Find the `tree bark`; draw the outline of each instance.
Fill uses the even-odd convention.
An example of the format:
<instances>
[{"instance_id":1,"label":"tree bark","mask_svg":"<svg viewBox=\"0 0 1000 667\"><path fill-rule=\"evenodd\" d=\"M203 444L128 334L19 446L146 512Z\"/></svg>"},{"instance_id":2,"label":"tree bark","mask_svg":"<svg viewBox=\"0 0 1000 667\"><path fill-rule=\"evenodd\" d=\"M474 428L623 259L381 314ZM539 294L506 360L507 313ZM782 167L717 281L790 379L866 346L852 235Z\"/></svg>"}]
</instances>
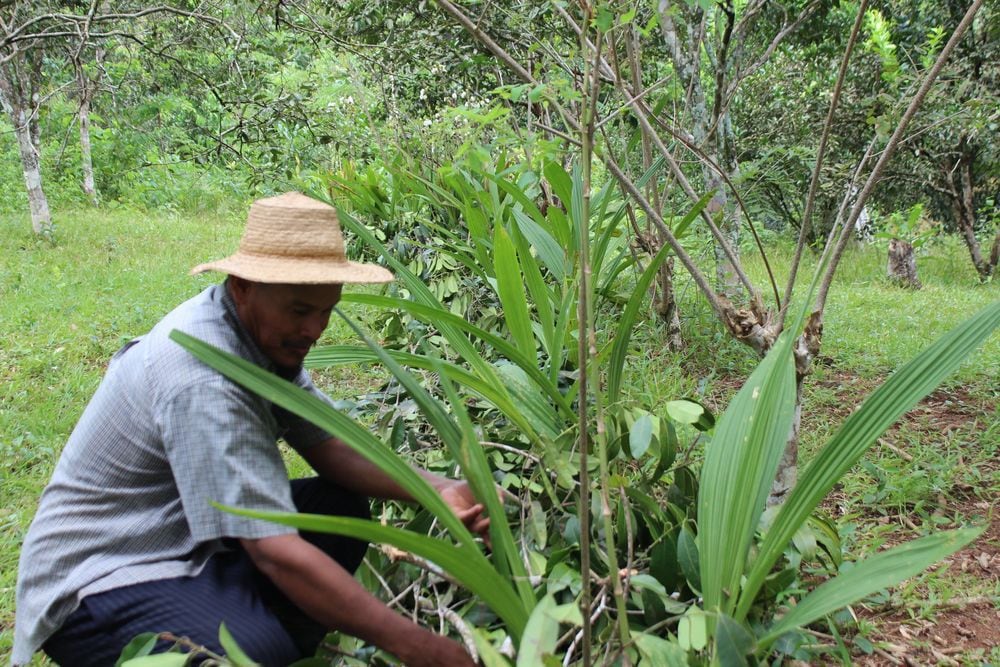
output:
<instances>
[{"instance_id":1,"label":"tree bark","mask_svg":"<svg viewBox=\"0 0 1000 667\"><path fill-rule=\"evenodd\" d=\"M974 177L973 170L975 155L964 135L959 142L959 156L958 163L953 165L948 162L942 165L942 176L951 199L953 219L969 251L971 260L981 281L986 281L992 276L998 264L996 242L988 260L983 257L982 249L975 232L976 219L974 200Z\"/></svg>"},{"instance_id":2,"label":"tree bark","mask_svg":"<svg viewBox=\"0 0 1000 667\"><path fill-rule=\"evenodd\" d=\"M93 206L98 206L98 197L96 189L93 167L89 117L90 103L89 99L85 98L80 101L79 114L80 142L81 152L82 181L81 185L84 192Z\"/></svg>"},{"instance_id":3,"label":"tree bark","mask_svg":"<svg viewBox=\"0 0 1000 667\"><path fill-rule=\"evenodd\" d=\"M35 92L41 71L41 57L33 58L14 47L12 52L8 54L6 62L0 63L0 105L10 118L18 144L23 174L28 198L33 231L38 235L50 235L52 231L51 216L47 199L42 186L42 177L40 165L40 129L33 105L37 102Z\"/></svg>"},{"instance_id":4,"label":"tree bark","mask_svg":"<svg viewBox=\"0 0 1000 667\"><path fill-rule=\"evenodd\" d=\"M85 194L93 206L98 206L98 197L95 184L93 167L89 112L93 95L93 85L81 62L77 58L73 60L76 73L78 96L78 112L80 140L82 179L81 186Z\"/></svg>"},{"instance_id":5,"label":"tree bark","mask_svg":"<svg viewBox=\"0 0 1000 667\"><path fill-rule=\"evenodd\" d=\"M887 276L891 281L903 287L915 289L921 289L922 285L918 277L917 272L914 249L911 243L894 238L889 241L888 253Z\"/></svg>"},{"instance_id":6,"label":"tree bark","mask_svg":"<svg viewBox=\"0 0 1000 667\"><path fill-rule=\"evenodd\" d=\"M17 138L21 160L24 179L29 202L30 212L33 230L35 234L40 235L51 233L52 229L51 216L46 196L42 187L42 180L39 153L34 142L30 125L31 121L23 110L19 110L15 115L15 134Z\"/></svg>"},{"instance_id":7,"label":"tree bark","mask_svg":"<svg viewBox=\"0 0 1000 667\"><path fill-rule=\"evenodd\" d=\"M654 309L660 319L667 328L667 349L671 351L678 351L684 348L684 342L681 334L679 312L673 285L674 263L673 257L669 257L663 262L658 270L657 281L657 292L654 298Z\"/></svg>"},{"instance_id":8,"label":"tree bark","mask_svg":"<svg viewBox=\"0 0 1000 667\"><path fill-rule=\"evenodd\" d=\"M803 332L797 340L793 351L795 363L796 391L793 418L787 443L767 500L767 506L774 506L783 502L797 482L798 447L800 439L801 418L805 381L812 371L814 358L818 355L821 347L823 326L821 312L814 312L809 319Z\"/></svg>"}]
</instances>

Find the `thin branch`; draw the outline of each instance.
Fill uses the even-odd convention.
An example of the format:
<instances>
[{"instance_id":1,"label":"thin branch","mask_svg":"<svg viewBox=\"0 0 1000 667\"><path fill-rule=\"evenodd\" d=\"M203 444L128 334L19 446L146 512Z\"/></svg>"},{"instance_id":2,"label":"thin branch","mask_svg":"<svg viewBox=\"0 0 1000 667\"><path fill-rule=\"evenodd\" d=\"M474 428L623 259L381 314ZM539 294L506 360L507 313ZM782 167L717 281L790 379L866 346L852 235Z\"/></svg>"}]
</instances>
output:
<instances>
[{"instance_id":1,"label":"thin branch","mask_svg":"<svg viewBox=\"0 0 1000 667\"><path fill-rule=\"evenodd\" d=\"M821 173L822 165L829 137L833 124L833 120L839 101L848 66L863 20L868 0L861 0L855 22L842 58L830 105L823 128L800 227L800 233L791 265L785 291L784 303L789 304L793 292L797 273L810 229ZM783 328L787 309L779 312L779 328Z\"/></svg>"}]
</instances>

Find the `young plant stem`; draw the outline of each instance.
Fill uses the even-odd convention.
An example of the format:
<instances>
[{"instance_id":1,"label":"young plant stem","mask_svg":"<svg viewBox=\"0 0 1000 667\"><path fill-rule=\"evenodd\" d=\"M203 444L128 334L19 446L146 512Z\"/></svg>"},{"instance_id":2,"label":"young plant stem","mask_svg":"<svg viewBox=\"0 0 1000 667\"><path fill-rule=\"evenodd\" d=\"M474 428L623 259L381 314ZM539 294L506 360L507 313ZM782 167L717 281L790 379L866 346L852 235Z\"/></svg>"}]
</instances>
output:
<instances>
[{"instance_id":1,"label":"young plant stem","mask_svg":"<svg viewBox=\"0 0 1000 667\"><path fill-rule=\"evenodd\" d=\"M591 44L584 29L579 33L585 52L588 45L592 48L593 60L585 68L583 81L584 95L581 129L582 143L583 210L579 224L581 274L579 342L581 377L588 376L596 386L592 392L580 391L581 416L586 414L586 402L593 397L596 426L596 440L600 479L600 495L605 547L611 587L618 614L617 623L622 647L630 640L624 595L617 560L615 535L609 495L610 479L607 451L607 435L604 420L600 370L594 323L592 273L589 243L589 220L591 189L591 168L595 135L595 122L600 84L601 49L604 43L604 35L598 29L595 40L596 44ZM585 11L583 26L590 25L589 7ZM588 430L585 418L581 422L581 435ZM588 488L588 501L581 509L589 514L590 508Z\"/></svg>"},{"instance_id":2,"label":"young plant stem","mask_svg":"<svg viewBox=\"0 0 1000 667\"><path fill-rule=\"evenodd\" d=\"M588 347L590 324L590 292L591 268L589 258L589 226L591 173L590 164L592 155L593 127L590 119L591 105L586 93L586 83L584 83L583 117L580 129L582 149L582 201L580 219L576 221L577 228L580 275L577 308L578 330L578 422L580 467L579 472L580 495L579 510L582 587L580 605L583 622L582 633L582 667L591 667L592 626L590 620L591 590L590 567L591 493L589 473L589 428L588 409L589 389L588 384L589 358ZM584 82L588 80L591 65L585 59L584 66Z\"/></svg>"}]
</instances>

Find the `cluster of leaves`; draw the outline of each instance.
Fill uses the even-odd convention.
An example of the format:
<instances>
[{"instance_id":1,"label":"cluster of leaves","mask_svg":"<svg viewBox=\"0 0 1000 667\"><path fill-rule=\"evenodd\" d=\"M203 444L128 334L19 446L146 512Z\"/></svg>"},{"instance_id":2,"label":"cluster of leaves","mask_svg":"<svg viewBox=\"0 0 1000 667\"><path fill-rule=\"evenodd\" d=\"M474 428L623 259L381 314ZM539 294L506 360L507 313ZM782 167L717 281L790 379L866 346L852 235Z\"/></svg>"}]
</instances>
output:
<instances>
[{"instance_id":1,"label":"cluster of leaves","mask_svg":"<svg viewBox=\"0 0 1000 667\"><path fill-rule=\"evenodd\" d=\"M808 469L786 503L774 514L764 515L764 501L790 427L795 388L790 334L784 335L717 422L693 401L670 402L656 411L630 403L621 391L621 372L630 349L630 333L651 278L667 251L648 259L620 310L610 299L602 308L610 334L590 356L604 383L595 398L605 409L587 423L587 434L598 443L594 505L579 508L579 368L574 365L576 306L582 265L573 236L591 235L594 284L621 273L608 250L622 221L610 190L594 192L592 217L580 217L583 183L577 170L565 171L557 161L543 164L543 178L502 161L463 163L433 178L394 173L415 195L395 202L432 201L437 220L422 219L441 250L466 271L480 298L498 307L485 328L472 310L456 313L409 266L415 258L397 258L389 245L344 209L341 224L396 272L401 291L396 295L354 294L344 299L402 313L422 326L404 327L413 337L393 350L380 347L358 330L365 345L317 349L309 364L376 362L387 367L490 510L493 553L486 558L469 534L406 462L353 420L249 364L177 333L175 338L206 362L272 401L340 435L410 491L437 520L456 546L411 530L346 519L272 515L267 518L310 530L328 530L397 546L432 561L475 594L491 613L477 614L476 645L486 665L509 665L499 648L508 636L518 648L518 665L542 664L554 654L579 651L579 630L571 629L560 643L559 625L578 626L591 615L594 649L629 653L634 663L663 665L712 660L734 665L775 651L808 658L807 636L795 632L859 598L913 574L976 537L977 528L938 534L868 558L811 592L798 575L804 559L821 558L833 573L841 564L840 546L833 526L812 514L823 496L889 425L932 388L999 323L1000 307L992 307L934 345L895 376L852 415ZM492 490L495 482L509 480L506 455L519 460L526 522L512 525ZM678 453L679 433L697 433L707 449L702 467ZM349 183L339 180L338 190L368 193L351 201L355 212L373 204L371 182ZM596 583L599 592L593 608L580 609L581 594ZM433 392L406 366L440 379ZM483 442L505 443L504 459L487 452ZM582 549L589 549L591 571L582 572ZM622 253L618 261L632 265L631 253ZM780 613L790 595L799 602ZM582 511L604 521L583 521ZM550 205L537 205L550 192Z\"/></svg>"}]
</instances>

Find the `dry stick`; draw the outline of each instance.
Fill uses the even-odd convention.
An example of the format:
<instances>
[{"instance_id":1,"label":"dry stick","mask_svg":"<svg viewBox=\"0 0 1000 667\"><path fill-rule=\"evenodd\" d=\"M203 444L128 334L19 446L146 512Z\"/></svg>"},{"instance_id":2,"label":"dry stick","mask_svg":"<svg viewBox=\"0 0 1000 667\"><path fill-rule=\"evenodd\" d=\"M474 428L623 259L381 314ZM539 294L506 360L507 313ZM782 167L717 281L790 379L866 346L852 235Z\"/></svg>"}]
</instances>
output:
<instances>
[{"instance_id":1,"label":"dry stick","mask_svg":"<svg viewBox=\"0 0 1000 667\"><path fill-rule=\"evenodd\" d=\"M968 29L984 0L974 0L937 58L917 92L904 113L864 186L843 226L844 231L853 228L868 198L878 181L886 165L893 155L909 123L916 113L951 53ZM842 233L822 280L815 304L815 312L822 313L835 271L849 238L849 234Z\"/></svg>"},{"instance_id":2,"label":"dry stick","mask_svg":"<svg viewBox=\"0 0 1000 667\"><path fill-rule=\"evenodd\" d=\"M786 308L780 311L778 327L782 330L788 306L793 292L797 273L811 224L811 220L814 209L822 165L830 133L833 123L833 118L838 105L850 58L863 22L868 0L861 0L855 22L842 58L829 109L825 120L812 176L800 228L800 232L785 291L784 301Z\"/></svg>"},{"instance_id":3,"label":"dry stick","mask_svg":"<svg viewBox=\"0 0 1000 667\"><path fill-rule=\"evenodd\" d=\"M446 606L442 606L439 599L438 604L425 597L421 596L417 598L418 605L425 610L429 611L436 612L442 622L447 621L458 633L461 637L466 650L470 655L474 663L479 664L479 656L475 641L474 635L468 625L461 616L452 609Z\"/></svg>"},{"instance_id":4,"label":"dry stick","mask_svg":"<svg viewBox=\"0 0 1000 667\"><path fill-rule=\"evenodd\" d=\"M606 609L607 591L606 585L602 585L597 594L598 603L592 611L588 609L589 615L585 613L584 618L589 620L591 625L597 621ZM576 632L570 645L567 649L563 662L564 667L568 666L578 643L583 639L584 632L582 629ZM570 630L557 641L557 647L563 643L574 631Z\"/></svg>"}]
</instances>

